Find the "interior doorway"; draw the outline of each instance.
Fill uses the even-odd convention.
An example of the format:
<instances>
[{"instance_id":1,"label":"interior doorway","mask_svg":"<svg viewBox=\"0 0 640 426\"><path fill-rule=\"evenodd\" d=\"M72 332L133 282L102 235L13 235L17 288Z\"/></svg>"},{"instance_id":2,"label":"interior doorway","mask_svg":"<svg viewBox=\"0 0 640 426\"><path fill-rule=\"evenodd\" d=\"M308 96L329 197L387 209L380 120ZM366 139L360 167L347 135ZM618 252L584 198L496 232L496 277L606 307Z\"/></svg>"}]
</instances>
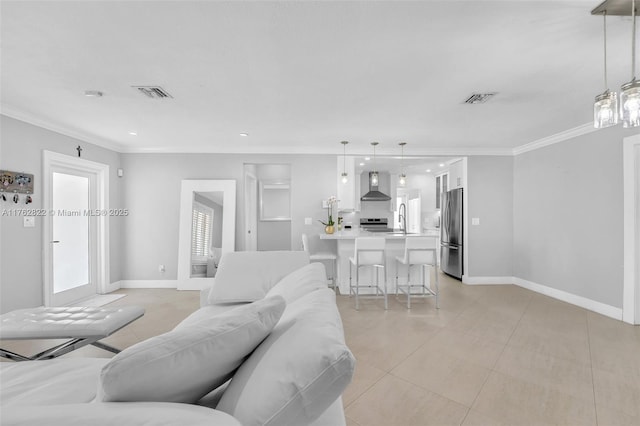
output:
<instances>
[{"instance_id":1,"label":"interior doorway","mask_svg":"<svg viewBox=\"0 0 640 426\"><path fill-rule=\"evenodd\" d=\"M623 144L624 206L624 275L622 321L632 324L640 324L640 135L635 135L624 139Z\"/></svg>"},{"instance_id":2,"label":"interior doorway","mask_svg":"<svg viewBox=\"0 0 640 426\"><path fill-rule=\"evenodd\" d=\"M44 151L43 157L44 207L48 213L45 217L43 234L44 260L43 277L45 306L64 306L83 299L91 297L98 293L105 293L109 280L108 263L108 223L109 219L108 192L109 167L106 165L56 153Z\"/></svg>"},{"instance_id":3,"label":"interior doorway","mask_svg":"<svg viewBox=\"0 0 640 426\"><path fill-rule=\"evenodd\" d=\"M256 164L244 164L245 186L244 190L245 204L245 250L256 250L260 251L273 250L291 250L291 164Z\"/></svg>"}]
</instances>

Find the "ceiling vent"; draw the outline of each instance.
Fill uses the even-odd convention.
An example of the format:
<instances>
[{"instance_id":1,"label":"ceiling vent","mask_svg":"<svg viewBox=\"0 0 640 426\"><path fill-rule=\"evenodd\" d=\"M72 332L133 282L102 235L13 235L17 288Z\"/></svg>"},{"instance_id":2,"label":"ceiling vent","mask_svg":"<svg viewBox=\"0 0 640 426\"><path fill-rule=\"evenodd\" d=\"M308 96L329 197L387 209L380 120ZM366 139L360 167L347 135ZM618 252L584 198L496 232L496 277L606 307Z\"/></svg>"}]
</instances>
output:
<instances>
[{"instance_id":1,"label":"ceiling vent","mask_svg":"<svg viewBox=\"0 0 640 426\"><path fill-rule=\"evenodd\" d=\"M159 86L131 86L136 89L141 93L150 98L159 99L170 98L174 98L165 90Z\"/></svg>"},{"instance_id":2,"label":"ceiling vent","mask_svg":"<svg viewBox=\"0 0 640 426\"><path fill-rule=\"evenodd\" d=\"M490 99L498 93L474 93L465 100L464 103L469 104L478 104L487 102Z\"/></svg>"}]
</instances>

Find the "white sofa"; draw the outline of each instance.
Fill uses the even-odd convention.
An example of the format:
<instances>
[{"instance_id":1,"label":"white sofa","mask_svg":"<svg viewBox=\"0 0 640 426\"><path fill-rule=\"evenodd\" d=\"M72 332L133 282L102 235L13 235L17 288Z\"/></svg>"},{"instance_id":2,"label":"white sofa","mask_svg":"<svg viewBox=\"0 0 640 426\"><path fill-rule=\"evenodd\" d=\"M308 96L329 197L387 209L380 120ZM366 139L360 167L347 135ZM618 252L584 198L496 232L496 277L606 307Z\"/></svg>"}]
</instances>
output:
<instances>
[{"instance_id":1,"label":"white sofa","mask_svg":"<svg viewBox=\"0 0 640 426\"><path fill-rule=\"evenodd\" d=\"M335 294L327 288L324 267L320 264L309 264L308 254L301 252L237 252L227 254L221 259L214 286L201 291L202 307L184 320L172 331L131 346L110 359L78 358L60 358L48 361L0 362L0 397L2 425L222 425L226 426L283 425L345 426L341 394L351 380L355 366L355 359L345 344L341 320L335 302Z\"/></svg>"}]
</instances>

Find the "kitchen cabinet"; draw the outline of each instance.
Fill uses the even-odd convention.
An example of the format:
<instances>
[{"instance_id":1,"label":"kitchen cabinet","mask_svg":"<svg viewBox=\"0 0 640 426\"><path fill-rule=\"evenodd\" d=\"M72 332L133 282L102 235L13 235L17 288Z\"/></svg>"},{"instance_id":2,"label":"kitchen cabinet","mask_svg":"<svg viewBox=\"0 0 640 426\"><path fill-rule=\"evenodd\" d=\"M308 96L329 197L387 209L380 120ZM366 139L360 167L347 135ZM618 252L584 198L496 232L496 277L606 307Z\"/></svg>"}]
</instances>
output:
<instances>
[{"instance_id":1,"label":"kitchen cabinet","mask_svg":"<svg viewBox=\"0 0 640 426\"><path fill-rule=\"evenodd\" d=\"M436 209L441 209L441 200L442 194L448 192L448 173L443 173L436 176Z\"/></svg>"},{"instance_id":2,"label":"kitchen cabinet","mask_svg":"<svg viewBox=\"0 0 640 426\"><path fill-rule=\"evenodd\" d=\"M463 160L459 160L450 164L449 170L448 172L449 176L448 181L449 179L449 189L454 189L463 188L464 182Z\"/></svg>"},{"instance_id":3,"label":"kitchen cabinet","mask_svg":"<svg viewBox=\"0 0 640 426\"><path fill-rule=\"evenodd\" d=\"M355 171L355 161L354 157L347 157L339 156L337 159L337 189L336 196L339 201L338 204L338 211L358 211L360 203L359 199L360 181L359 176L356 176ZM341 175L344 170L347 174L347 182L343 184Z\"/></svg>"}]
</instances>

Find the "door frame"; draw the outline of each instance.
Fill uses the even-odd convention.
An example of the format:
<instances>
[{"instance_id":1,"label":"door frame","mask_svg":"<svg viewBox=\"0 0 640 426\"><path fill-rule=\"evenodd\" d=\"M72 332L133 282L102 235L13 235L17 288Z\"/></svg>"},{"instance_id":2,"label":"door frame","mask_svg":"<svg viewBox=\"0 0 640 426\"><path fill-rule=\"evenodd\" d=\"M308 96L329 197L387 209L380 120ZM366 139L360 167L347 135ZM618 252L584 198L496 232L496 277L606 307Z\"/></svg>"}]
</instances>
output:
<instances>
[{"instance_id":1,"label":"door frame","mask_svg":"<svg viewBox=\"0 0 640 426\"><path fill-rule=\"evenodd\" d=\"M244 176L244 198L245 206L244 241L244 251L253 251L257 250L257 216L258 181L257 176L249 171L245 167ZM252 230L252 234L248 232Z\"/></svg>"},{"instance_id":2,"label":"door frame","mask_svg":"<svg viewBox=\"0 0 640 426\"><path fill-rule=\"evenodd\" d=\"M53 290L52 258L53 254L51 243L53 226L52 201L51 197L52 191L52 169L56 167L62 167L81 172L95 175L96 190L95 197L97 210L106 213L95 216L96 220L95 235L90 236L96 244L96 258L95 265L91 265L91 269L95 268L96 290L98 294L105 294L110 283L109 258L109 165L95 162L50 151L43 150L43 208L49 213L44 217L43 226L43 298L45 306L52 306Z\"/></svg>"},{"instance_id":3,"label":"door frame","mask_svg":"<svg viewBox=\"0 0 640 426\"><path fill-rule=\"evenodd\" d=\"M624 263L622 313L622 321L631 324L640 324L640 265L638 259L640 255L640 209L640 171L636 162L637 150L640 150L640 135L634 135L623 139L623 179L624 245Z\"/></svg>"}]
</instances>

